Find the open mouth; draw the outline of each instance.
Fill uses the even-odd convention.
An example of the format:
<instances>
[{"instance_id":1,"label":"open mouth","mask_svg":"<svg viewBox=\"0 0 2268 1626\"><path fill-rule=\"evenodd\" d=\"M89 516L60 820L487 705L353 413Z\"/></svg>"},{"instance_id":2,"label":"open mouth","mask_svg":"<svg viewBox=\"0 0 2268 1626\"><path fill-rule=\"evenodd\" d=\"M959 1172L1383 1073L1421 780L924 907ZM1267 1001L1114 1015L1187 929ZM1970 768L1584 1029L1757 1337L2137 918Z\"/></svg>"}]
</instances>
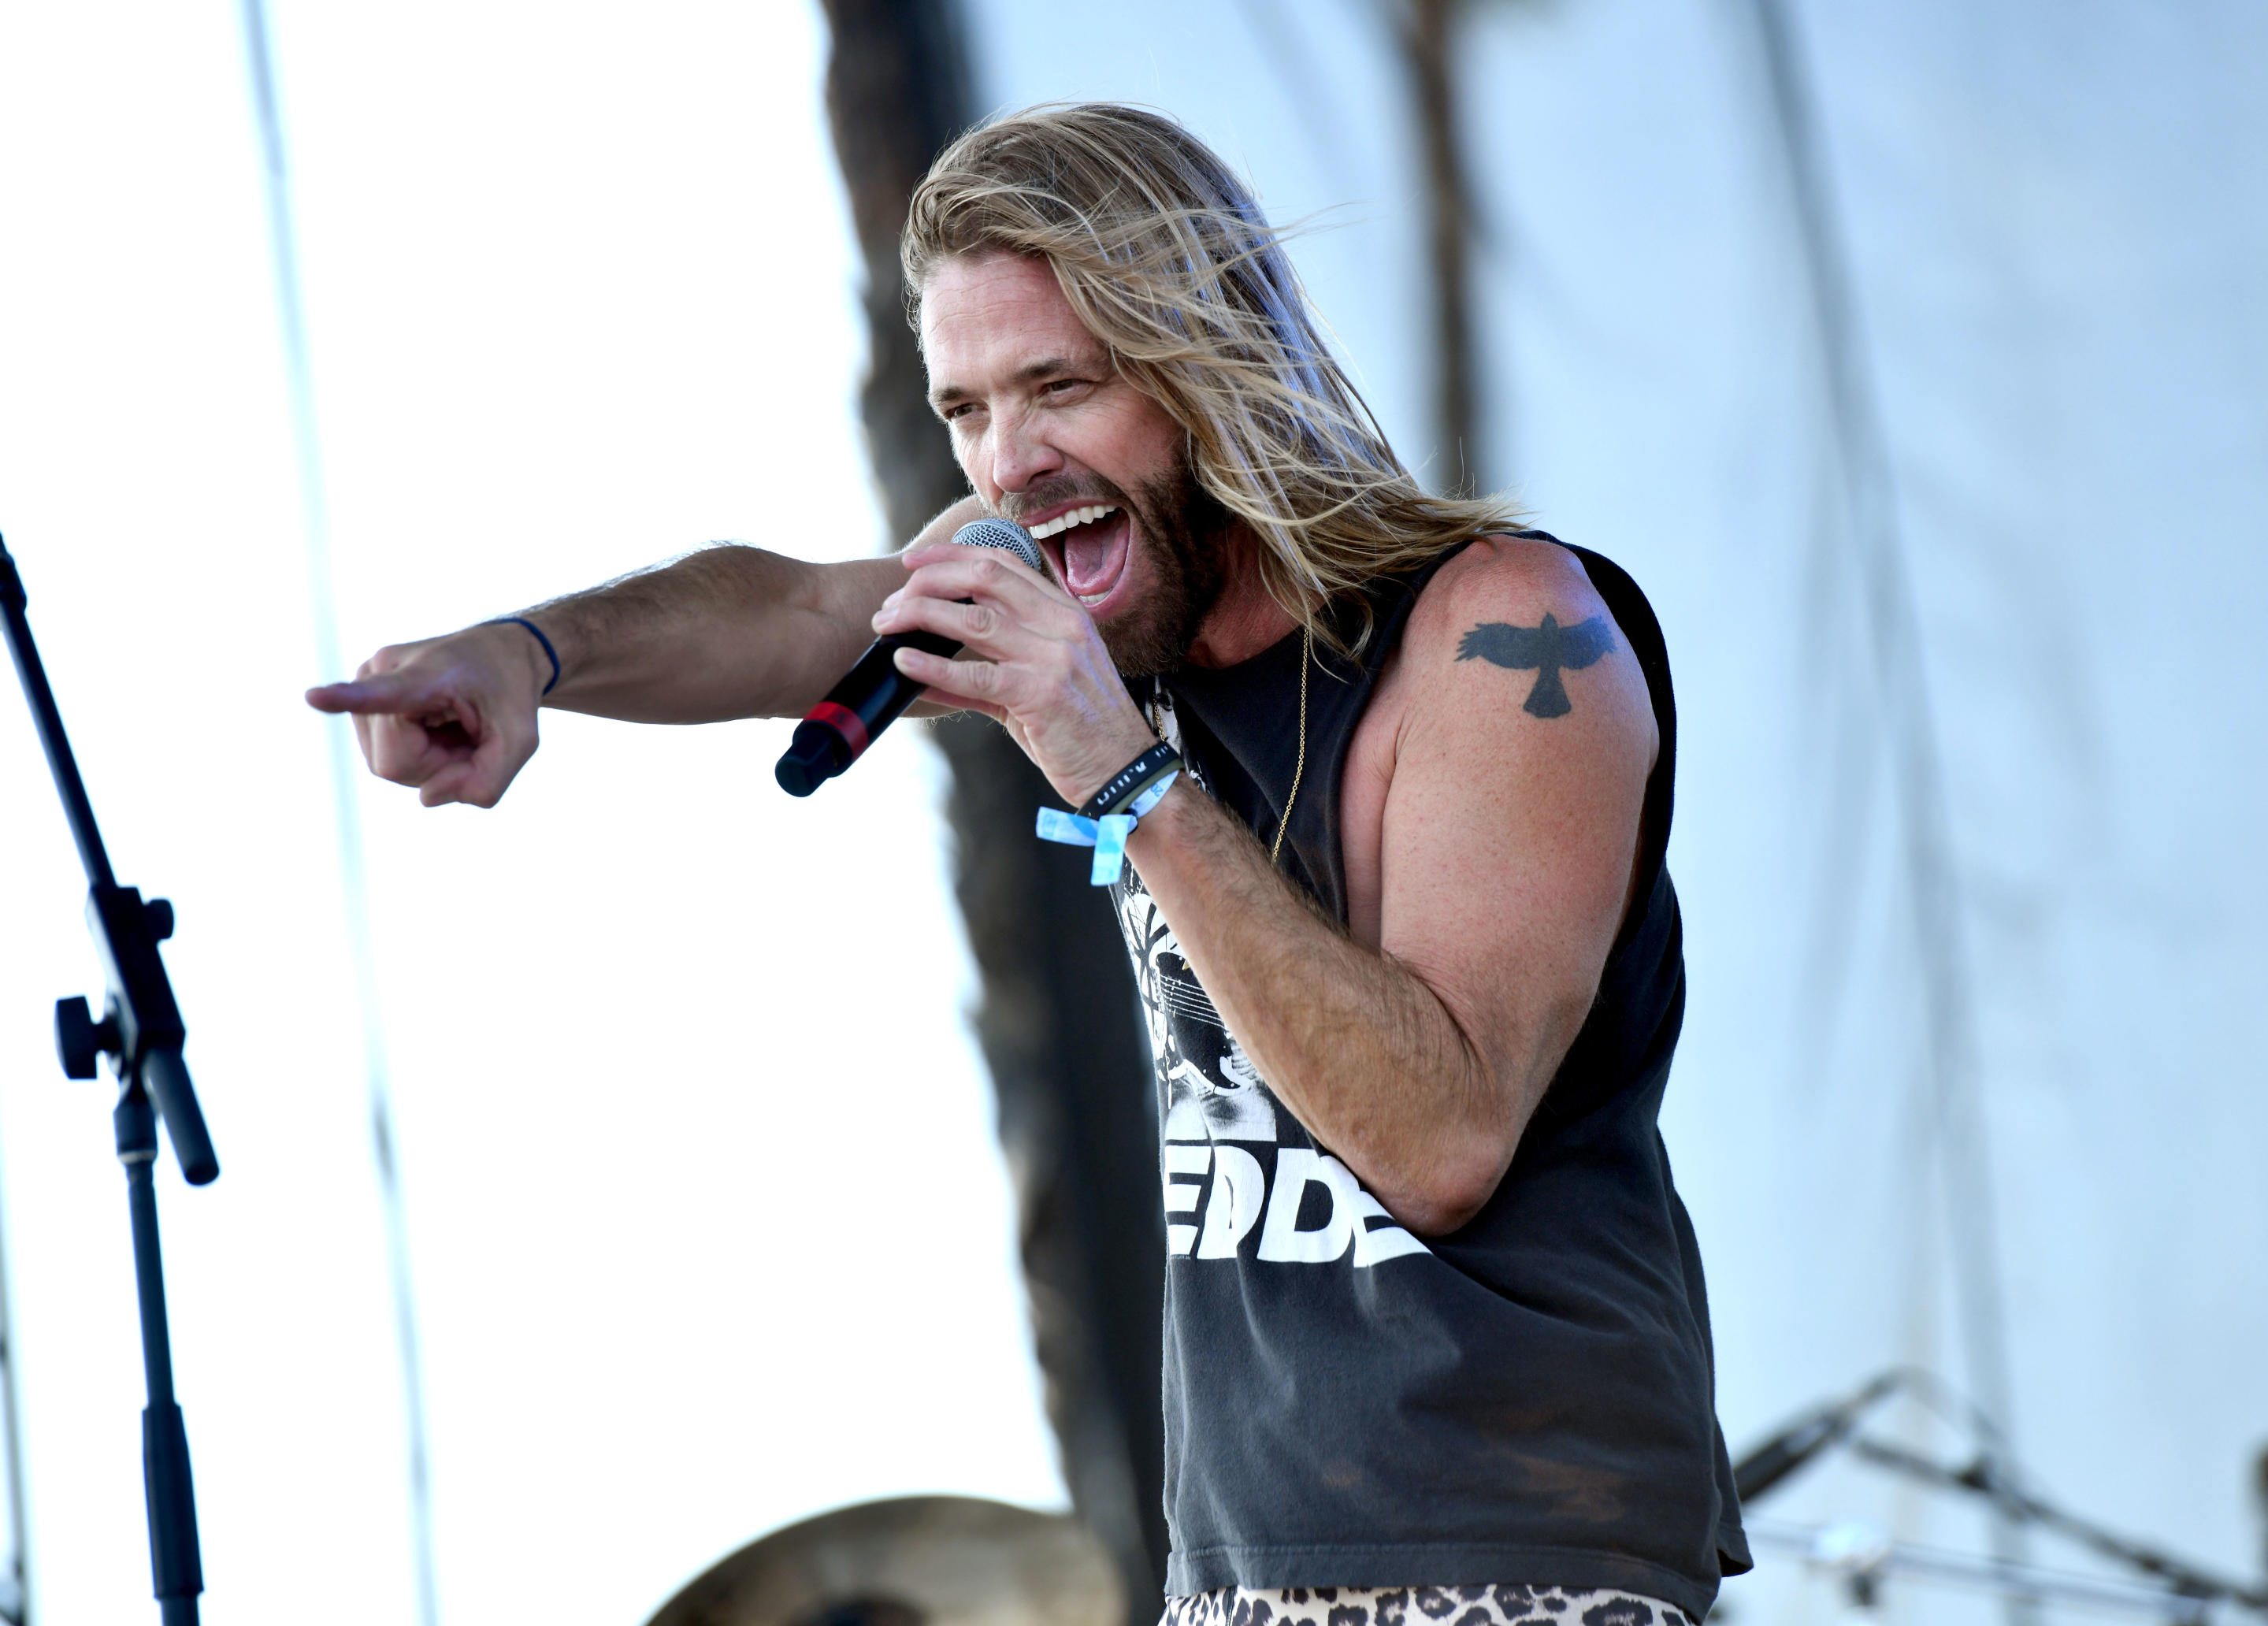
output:
<instances>
[{"instance_id":1,"label":"open mouth","mask_svg":"<svg viewBox=\"0 0 2268 1626\"><path fill-rule=\"evenodd\" d=\"M1124 577L1130 550L1130 524L1124 510L1115 505L1092 504L1077 507L1029 530L1042 547L1065 587L1092 610L1109 598Z\"/></svg>"}]
</instances>

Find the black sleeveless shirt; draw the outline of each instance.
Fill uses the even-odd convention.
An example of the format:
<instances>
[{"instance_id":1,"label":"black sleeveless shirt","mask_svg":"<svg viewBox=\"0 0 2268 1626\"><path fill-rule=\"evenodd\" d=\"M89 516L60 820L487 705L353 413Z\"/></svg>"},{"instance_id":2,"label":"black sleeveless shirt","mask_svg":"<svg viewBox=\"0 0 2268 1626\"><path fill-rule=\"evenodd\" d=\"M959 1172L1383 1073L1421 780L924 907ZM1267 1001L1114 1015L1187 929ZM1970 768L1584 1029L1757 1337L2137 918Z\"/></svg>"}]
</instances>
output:
<instances>
[{"instance_id":1,"label":"black sleeveless shirt","mask_svg":"<svg viewBox=\"0 0 2268 1626\"><path fill-rule=\"evenodd\" d=\"M1684 1006L1681 923L1663 856L1670 822L1676 725L1665 647L1651 607L1629 576L1598 555L1573 548L1646 673L1659 727L1660 758L1646 787L1635 900L1607 959L1594 1006L1523 1134L1507 1174L1478 1215L1454 1233L1423 1241L1405 1231L1272 1095L1216 1012L1130 865L1116 896L1147 1012L1157 1068L1168 1241L1164 1384L1170 1594L1244 1586L1527 1584L1631 1590L1703 1615L1722 1577L1750 1567L1713 1404L1712 1357L1701 1262L1655 1123ZM1301 637L1295 633L1233 668L1182 671L1150 686L1156 714L1204 788L1270 842L1298 769ZM1343 926L1347 919L1339 791L1348 746L1413 604L1447 555L1416 574L1379 581L1366 592L1375 631L1359 659L1314 648L1303 773L1280 864Z\"/></svg>"}]
</instances>

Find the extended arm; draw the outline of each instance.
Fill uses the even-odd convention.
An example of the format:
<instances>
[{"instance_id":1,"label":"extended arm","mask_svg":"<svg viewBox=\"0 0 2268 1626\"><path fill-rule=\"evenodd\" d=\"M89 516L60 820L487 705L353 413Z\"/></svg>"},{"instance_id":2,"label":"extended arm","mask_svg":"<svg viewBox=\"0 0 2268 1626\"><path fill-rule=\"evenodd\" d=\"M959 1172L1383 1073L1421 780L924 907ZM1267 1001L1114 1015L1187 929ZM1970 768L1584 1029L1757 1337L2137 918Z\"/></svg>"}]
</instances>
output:
<instances>
[{"instance_id":1,"label":"extended arm","mask_svg":"<svg viewBox=\"0 0 2268 1626\"><path fill-rule=\"evenodd\" d=\"M545 706L637 723L690 724L801 713L820 698L873 637L866 626L876 605L904 578L903 567L889 557L817 564L743 545L710 547L661 566L524 612L544 629L559 652L562 675Z\"/></svg>"},{"instance_id":2,"label":"extended arm","mask_svg":"<svg viewBox=\"0 0 2268 1626\"><path fill-rule=\"evenodd\" d=\"M426 806L458 801L492 807L536 747L539 705L646 723L696 723L758 716L799 715L820 699L873 636L868 622L883 598L905 579L905 566L892 557L815 565L749 547L719 546L526 611L558 653L559 679L547 696L550 659L524 627L490 624L377 651L352 681L310 689L308 702L320 710L352 713L366 759L379 776L417 787ZM946 537L977 511L971 498L934 519L922 540Z\"/></svg>"}]
</instances>

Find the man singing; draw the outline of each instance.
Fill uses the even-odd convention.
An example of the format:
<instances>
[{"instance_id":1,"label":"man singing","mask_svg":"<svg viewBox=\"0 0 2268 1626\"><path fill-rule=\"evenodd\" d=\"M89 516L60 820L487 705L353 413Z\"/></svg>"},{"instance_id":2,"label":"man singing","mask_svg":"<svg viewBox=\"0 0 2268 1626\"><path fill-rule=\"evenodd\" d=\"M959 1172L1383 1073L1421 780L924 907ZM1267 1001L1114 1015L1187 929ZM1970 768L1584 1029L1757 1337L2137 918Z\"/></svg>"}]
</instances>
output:
<instances>
[{"instance_id":1,"label":"man singing","mask_svg":"<svg viewBox=\"0 0 2268 1626\"><path fill-rule=\"evenodd\" d=\"M437 803L494 804L535 747L541 705L644 722L804 714L877 634L926 630L963 645L956 657L898 653L934 709L982 710L1004 725L1071 806L1135 817L1115 895L1146 1004L1158 1066L1168 1247L1165 1378L1169 1622L1645 1625L1700 1617L1748 1557L1719 1431L1702 1267L1655 1124L1684 1004L1681 922L1663 858L1670 820L1675 721L1665 647L1646 599L1610 562L1518 527L1506 505L1426 496L1392 453L1325 344L1282 246L1238 178L1183 129L1154 114L1098 104L1038 110L976 129L942 154L914 196L902 250L936 408L973 490L898 558L821 565L723 546L504 622L379 651L354 681L311 691L317 708L351 712L373 770ZM1049 570L945 540L988 512L1027 527Z\"/></svg>"}]
</instances>

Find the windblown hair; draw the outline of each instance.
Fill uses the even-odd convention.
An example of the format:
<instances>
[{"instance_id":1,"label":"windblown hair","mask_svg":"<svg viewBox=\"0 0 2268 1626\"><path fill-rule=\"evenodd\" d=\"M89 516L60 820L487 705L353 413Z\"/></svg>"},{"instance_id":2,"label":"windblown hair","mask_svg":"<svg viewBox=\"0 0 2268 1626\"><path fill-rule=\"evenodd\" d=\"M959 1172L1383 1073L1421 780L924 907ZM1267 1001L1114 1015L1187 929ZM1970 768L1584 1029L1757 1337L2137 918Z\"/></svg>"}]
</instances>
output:
<instances>
[{"instance_id":1,"label":"windblown hair","mask_svg":"<svg viewBox=\"0 0 2268 1626\"><path fill-rule=\"evenodd\" d=\"M1322 640L1343 645L1324 613L1336 600L1354 606L1358 649L1373 629L1360 588L1377 576L1413 569L1460 541L1517 524L1518 508L1504 499L1469 500L1428 495L1392 452L1365 401L1329 351L1282 242L1246 188L1221 160L1174 121L1138 107L1100 103L1044 106L998 119L965 134L939 156L913 195L900 251L913 313L932 270L948 258L1003 252L1045 258L1076 314L1108 349L1120 376L1156 401L1185 431L1190 467L1200 486L1260 538L1262 581L1277 603Z\"/></svg>"}]
</instances>

